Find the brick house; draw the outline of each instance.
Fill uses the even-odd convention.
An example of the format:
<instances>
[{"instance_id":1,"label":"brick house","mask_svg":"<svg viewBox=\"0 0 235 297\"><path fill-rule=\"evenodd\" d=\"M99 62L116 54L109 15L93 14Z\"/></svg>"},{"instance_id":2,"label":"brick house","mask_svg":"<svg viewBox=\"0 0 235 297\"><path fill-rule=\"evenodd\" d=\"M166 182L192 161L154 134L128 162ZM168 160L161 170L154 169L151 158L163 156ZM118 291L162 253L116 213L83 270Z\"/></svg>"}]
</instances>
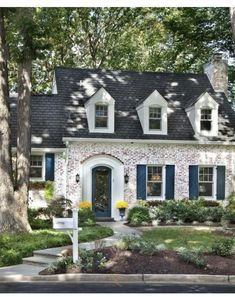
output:
<instances>
[{"instance_id":1,"label":"brick house","mask_svg":"<svg viewBox=\"0 0 235 297\"><path fill-rule=\"evenodd\" d=\"M234 135L235 123L235 113L227 99L227 63L217 53L204 68L205 74L188 74L77 69L62 67L56 68L53 82L52 95L33 95L32 100L32 139L31 178L38 181L54 180L55 195L63 195L74 202L85 200L91 202L97 217L110 217L116 219L120 216L115 208L116 202L123 199L133 206L137 199L157 200L205 197L205 199L224 200L234 191L235 163ZM11 98L13 147L16 143L15 98ZM30 191L31 199L41 194L36 191Z\"/></svg>"}]
</instances>

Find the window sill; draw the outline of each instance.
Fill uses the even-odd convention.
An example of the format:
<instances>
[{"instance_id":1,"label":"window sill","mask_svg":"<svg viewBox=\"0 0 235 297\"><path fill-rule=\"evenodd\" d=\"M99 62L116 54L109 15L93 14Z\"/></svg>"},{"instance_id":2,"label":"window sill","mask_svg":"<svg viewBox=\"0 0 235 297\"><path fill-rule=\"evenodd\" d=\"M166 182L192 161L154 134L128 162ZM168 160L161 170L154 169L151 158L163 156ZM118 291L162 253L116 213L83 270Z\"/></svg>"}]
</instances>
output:
<instances>
[{"instance_id":1,"label":"window sill","mask_svg":"<svg viewBox=\"0 0 235 297\"><path fill-rule=\"evenodd\" d=\"M156 196L151 197L153 196L149 197L146 197L146 200L149 201L156 201L161 200L159 201L164 200L165 200L165 198L161 196L158 197Z\"/></svg>"}]
</instances>

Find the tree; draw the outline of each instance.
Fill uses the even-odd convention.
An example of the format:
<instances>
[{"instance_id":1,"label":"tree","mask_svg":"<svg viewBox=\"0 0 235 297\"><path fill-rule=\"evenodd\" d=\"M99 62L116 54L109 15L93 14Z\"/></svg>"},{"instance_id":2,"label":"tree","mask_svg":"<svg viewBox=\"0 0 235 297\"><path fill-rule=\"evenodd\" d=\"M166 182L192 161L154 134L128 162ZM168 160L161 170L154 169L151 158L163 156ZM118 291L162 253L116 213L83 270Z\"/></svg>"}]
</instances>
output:
<instances>
[{"instance_id":1,"label":"tree","mask_svg":"<svg viewBox=\"0 0 235 297\"><path fill-rule=\"evenodd\" d=\"M11 147L10 119L10 114L8 98L8 82L7 59L7 49L5 36L5 32L4 19L6 10L0 7L0 181L1 179L0 188L0 193L1 197L0 202L0 232L21 230L25 228L23 227L21 222L20 217L16 210L17 210L17 206L14 194L13 180L12 176Z\"/></svg>"},{"instance_id":2,"label":"tree","mask_svg":"<svg viewBox=\"0 0 235 297\"><path fill-rule=\"evenodd\" d=\"M235 7L231 7L230 10L230 16L231 24L232 32L233 44L234 54L235 52Z\"/></svg>"}]
</instances>

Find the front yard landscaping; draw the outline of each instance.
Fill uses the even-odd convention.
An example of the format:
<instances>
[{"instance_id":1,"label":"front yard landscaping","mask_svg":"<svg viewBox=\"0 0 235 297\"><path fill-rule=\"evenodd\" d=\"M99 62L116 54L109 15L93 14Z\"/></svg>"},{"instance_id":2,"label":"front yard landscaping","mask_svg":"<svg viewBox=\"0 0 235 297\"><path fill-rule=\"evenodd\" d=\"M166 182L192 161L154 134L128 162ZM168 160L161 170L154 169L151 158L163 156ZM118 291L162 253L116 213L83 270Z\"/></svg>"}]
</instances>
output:
<instances>
[{"instance_id":1,"label":"front yard landscaping","mask_svg":"<svg viewBox=\"0 0 235 297\"><path fill-rule=\"evenodd\" d=\"M37 230L30 233L16 234L0 234L0 267L18 264L22 263L22 258L29 257L33 255L33 251L39 249L44 249L52 247L57 247L71 244L71 241L68 235L62 232L51 230ZM96 240L113 235L112 229L107 227L101 226L93 226L91 227L83 227L82 231L79 232L79 242L84 242Z\"/></svg>"},{"instance_id":2,"label":"front yard landscaping","mask_svg":"<svg viewBox=\"0 0 235 297\"><path fill-rule=\"evenodd\" d=\"M130 237L125 237L116 243L115 247L99 249L92 251L80 250L80 261L73 265L71 257L64 257L60 259L39 274L78 273L92 273L141 274L222 274L234 274L235 268L235 258L234 233L220 232L208 230L197 230L197 228L170 228L166 227L162 228L157 227L150 231L144 231L142 238Z\"/></svg>"}]
</instances>

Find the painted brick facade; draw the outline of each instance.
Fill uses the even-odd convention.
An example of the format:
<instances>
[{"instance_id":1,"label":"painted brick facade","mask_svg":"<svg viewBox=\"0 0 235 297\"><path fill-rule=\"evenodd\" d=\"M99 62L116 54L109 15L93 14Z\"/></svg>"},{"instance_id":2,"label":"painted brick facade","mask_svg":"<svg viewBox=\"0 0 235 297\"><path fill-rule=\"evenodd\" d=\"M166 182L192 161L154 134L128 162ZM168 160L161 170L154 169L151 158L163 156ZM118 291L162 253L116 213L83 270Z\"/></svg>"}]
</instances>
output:
<instances>
[{"instance_id":1,"label":"painted brick facade","mask_svg":"<svg viewBox=\"0 0 235 297\"><path fill-rule=\"evenodd\" d=\"M81 197L81 182L76 184L75 177L78 172L81 176L81 167L83 162L90 157L97 155L102 155L106 154L117 158L123 162L124 166L124 173L129 174L129 183L125 185L124 192L124 199L129 203L134 203L136 199L136 164L175 164L175 198L178 199L188 197L189 169L189 165L222 165L226 166L226 197L234 190L234 157L235 151L232 146L210 145L190 145L148 144L126 143L93 143L89 142L75 143L69 143L68 150L68 172L67 197L73 201L84 200L89 199L86 197ZM65 162L62 154L56 154L55 161L55 186L56 194L65 194Z\"/></svg>"}]
</instances>

